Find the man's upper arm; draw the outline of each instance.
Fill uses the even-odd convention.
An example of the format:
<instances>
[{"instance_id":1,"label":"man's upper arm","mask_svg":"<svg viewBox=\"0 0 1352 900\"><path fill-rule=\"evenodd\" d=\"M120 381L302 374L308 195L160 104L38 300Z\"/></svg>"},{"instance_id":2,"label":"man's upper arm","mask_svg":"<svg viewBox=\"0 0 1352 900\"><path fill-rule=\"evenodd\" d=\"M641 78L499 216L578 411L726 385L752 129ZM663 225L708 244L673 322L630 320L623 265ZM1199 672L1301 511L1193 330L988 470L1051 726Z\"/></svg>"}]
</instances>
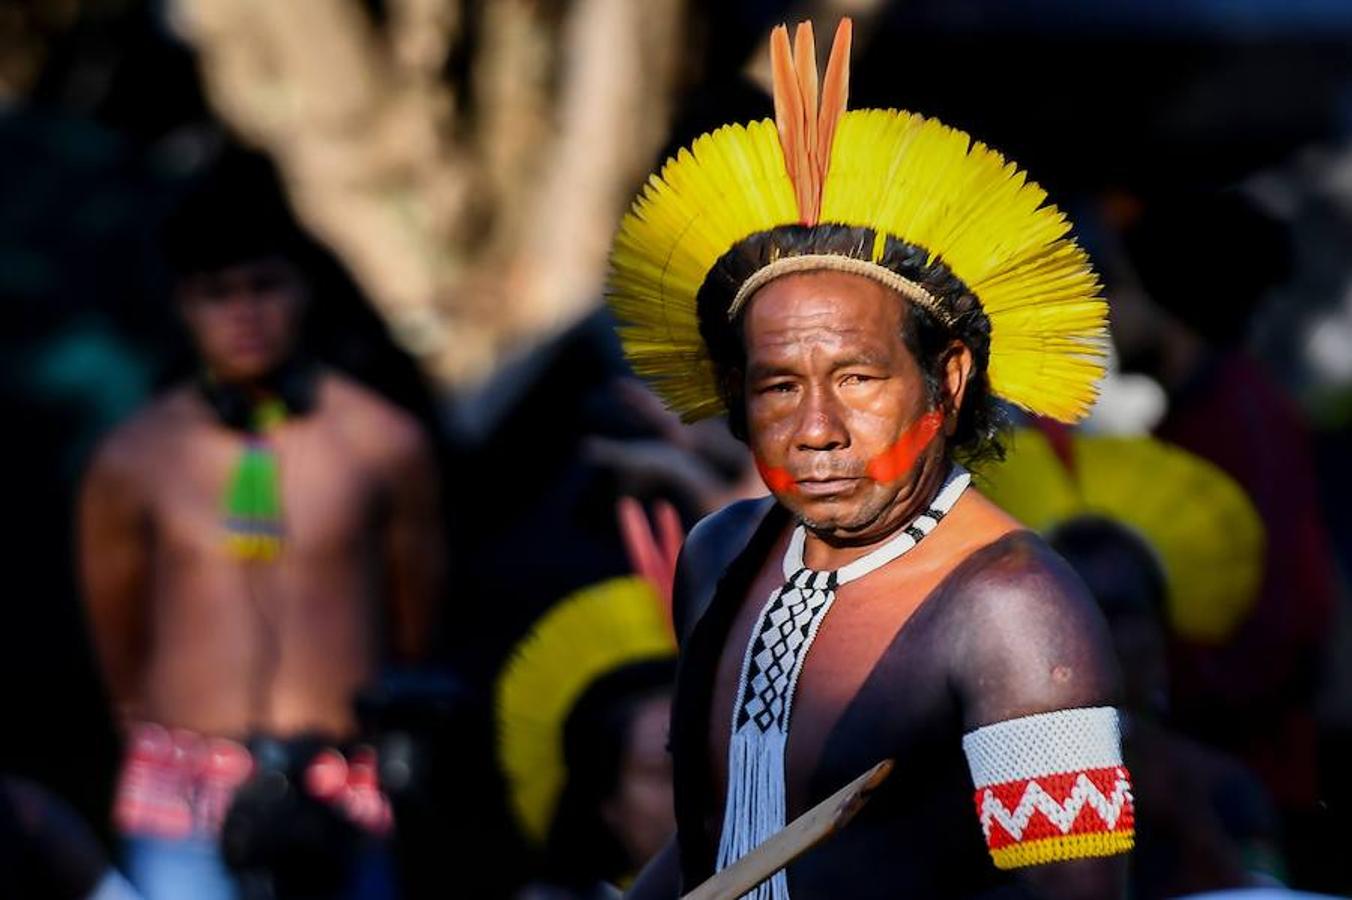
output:
<instances>
[{"instance_id":1,"label":"man's upper arm","mask_svg":"<svg viewBox=\"0 0 1352 900\"><path fill-rule=\"evenodd\" d=\"M410 422L396 430L390 475L390 504L385 546L388 570L392 649L401 661L414 661L424 653L431 626L431 619L442 589L444 570L443 526L440 508L440 483L431 449L418 427Z\"/></svg>"},{"instance_id":2,"label":"man's upper arm","mask_svg":"<svg viewBox=\"0 0 1352 900\"><path fill-rule=\"evenodd\" d=\"M147 597L150 551L150 527L146 500L136 471L136 449L124 436L116 435L100 448L82 482L78 513L78 548L80 581L94 641L106 683L115 703L125 711L138 700L140 670L147 648Z\"/></svg>"},{"instance_id":3,"label":"man's upper arm","mask_svg":"<svg viewBox=\"0 0 1352 900\"><path fill-rule=\"evenodd\" d=\"M1071 568L1038 540L1020 537L1000 557L964 585L966 619L954 648L956 685L963 702L964 725L967 730L1026 715L1060 709L1112 705L1117 699L1119 674L1110 636L1098 607Z\"/></svg>"},{"instance_id":4,"label":"man's upper arm","mask_svg":"<svg viewBox=\"0 0 1352 900\"><path fill-rule=\"evenodd\" d=\"M1119 897L1124 885L1124 856L1135 838L1129 778L1122 763L1117 711L1118 669L1109 634L1096 605L1072 570L1040 542L1024 536L968 584L962 604L966 619L953 648L955 689L963 705L964 747L975 788L975 808L997 867L1021 870L1022 879L1044 897Z\"/></svg>"}]
</instances>

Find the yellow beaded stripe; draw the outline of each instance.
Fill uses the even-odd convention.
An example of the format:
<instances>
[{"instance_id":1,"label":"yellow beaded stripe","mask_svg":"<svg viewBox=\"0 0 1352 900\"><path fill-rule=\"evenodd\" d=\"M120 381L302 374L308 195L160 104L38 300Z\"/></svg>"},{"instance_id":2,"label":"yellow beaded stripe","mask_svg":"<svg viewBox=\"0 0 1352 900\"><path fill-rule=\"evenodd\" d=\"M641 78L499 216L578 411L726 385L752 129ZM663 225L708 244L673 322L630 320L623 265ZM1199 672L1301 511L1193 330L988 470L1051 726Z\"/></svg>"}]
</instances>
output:
<instances>
[{"instance_id":1,"label":"yellow beaded stripe","mask_svg":"<svg viewBox=\"0 0 1352 900\"><path fill-rule=\"evenodd\" d=\"M1058 836L1014 844L989 851L997 868L1005 870L1068 860L1112 856L1130 851L1134 845L1134 830Z\"/></svg>"}]
</instances>

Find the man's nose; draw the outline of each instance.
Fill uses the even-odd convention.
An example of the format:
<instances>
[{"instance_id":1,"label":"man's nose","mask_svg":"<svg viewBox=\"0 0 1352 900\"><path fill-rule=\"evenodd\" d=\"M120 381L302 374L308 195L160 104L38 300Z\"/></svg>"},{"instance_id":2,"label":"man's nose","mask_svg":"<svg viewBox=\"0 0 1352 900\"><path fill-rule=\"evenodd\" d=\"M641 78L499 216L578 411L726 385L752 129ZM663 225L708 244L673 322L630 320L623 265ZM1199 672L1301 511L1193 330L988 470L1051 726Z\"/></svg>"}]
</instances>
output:
<instances>
[{"instance_id":1,"label":"man's nose","mask_svg":"<svg viewBox=\"0 0 1352 900\"><path fill-rule=\"evenodd\" d=\"M837 402L826 389L817 388L808 391L800 411L796 444L801 449L818 451L839 449L849 445L848 433Z\"/></svg>"}]
</instances>

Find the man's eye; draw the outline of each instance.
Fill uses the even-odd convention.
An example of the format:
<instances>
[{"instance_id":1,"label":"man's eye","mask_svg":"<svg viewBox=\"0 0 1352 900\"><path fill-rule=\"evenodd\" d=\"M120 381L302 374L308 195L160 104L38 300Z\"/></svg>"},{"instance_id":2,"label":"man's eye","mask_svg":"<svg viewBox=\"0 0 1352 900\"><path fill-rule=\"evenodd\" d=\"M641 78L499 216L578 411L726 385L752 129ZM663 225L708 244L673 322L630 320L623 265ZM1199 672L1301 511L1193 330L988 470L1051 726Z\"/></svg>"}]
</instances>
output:
<instances>
[{"instance_id":1,"label":"man's eye","mask_svg":"<svg viewBox=\"0 0 1352 900\"><path fill-rule=\"evenodd\" d=\"M841 382L842 385L857 385L876 380L874 376L857 373L851 373L842 377Z\"/></svg>"},{"instance_id":2,"label":"man's eye","mask_svg":"<svg viewBox=\"0 0 1352 900\"><path fill-rule=\"evenodd\" d=\"M789 393L796 389L793 382L785 381L783 382L777 382L766 385L761 389L765 393Z\"/></svg>"}]
</instances>

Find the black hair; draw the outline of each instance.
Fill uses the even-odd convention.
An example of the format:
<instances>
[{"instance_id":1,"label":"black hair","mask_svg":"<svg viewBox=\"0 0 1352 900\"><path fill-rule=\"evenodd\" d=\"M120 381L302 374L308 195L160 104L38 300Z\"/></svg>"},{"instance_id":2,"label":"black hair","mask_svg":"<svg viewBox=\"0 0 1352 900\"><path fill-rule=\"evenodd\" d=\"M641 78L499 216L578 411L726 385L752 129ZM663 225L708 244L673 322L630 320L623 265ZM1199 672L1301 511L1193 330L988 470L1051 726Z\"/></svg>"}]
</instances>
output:
<instances>
[{"instance_id":1,"label":"black hair","mask_svg":"<svg viewBox=\"0 0 1352 900\"><path fill-rule=\"evenodd\" d=\"M567 778L547 839L546 860L550 877L566 885L584 888L603 880L611 882L633 873L626 849L602 817L601 806L616 792L635 714L642 703L671 691L675 677L675 657L628 664L591 682L569 714L563 729L564 761Z\"/></svg>"},{"instance_id":2,"label":"black hair","mask_svg":"<svg viewBox=\"0 0 1352 900\"><path fill-rule=\"evenodd\" d=\"M163 241L166 258L175 277L212 272L241 263L279 256L301 266L312 245L293 216L270 162L241 152L227 157L190 188L164 224Z\"/></svg>"},{"instance_id":3,"label":"black hair","mask_svg":"<svg viewBox=\"0 0 1352 900\"><path fill-rule=\"evenodd\" d=\"M1048 542L1080 576L1109 620L1125 616L1143 616L1162 621L1166 611L1167 587L1160 561L1148 543L1130 528L1113 520L1097 515L1078 516L1060 524L1048 534Z\"/></svg>"},{"instance_id":4,"label":"black hair","mask_svg":"<svg viewBox=\"0 0 1352 900\"><path fill-rule=\"evenodd\" d=\"M908 304L901 337L914 356L924 376L928 403L933 407L940 403L944 354L954 338L970 348L974 365L949 445L950 452L969 462L1004 456L1000 436L1006 424L1004 411L991 392L988 378L991 326L978 299L940 259L932 259L925 249L889 236L878 264L925 288L953 317L949 326L919 304ZM741 377L746 363L742 315L730 321L726 313L738 289L754 273L778 258L809 254L829 254L871 261L876 234L872 229L833 224L811 226L789 225L754 234L735 245L715 263L696 296L700 332L710 351L733 433L742 440L746 440L746 419Z\"/></svg>"}]
</instances>

